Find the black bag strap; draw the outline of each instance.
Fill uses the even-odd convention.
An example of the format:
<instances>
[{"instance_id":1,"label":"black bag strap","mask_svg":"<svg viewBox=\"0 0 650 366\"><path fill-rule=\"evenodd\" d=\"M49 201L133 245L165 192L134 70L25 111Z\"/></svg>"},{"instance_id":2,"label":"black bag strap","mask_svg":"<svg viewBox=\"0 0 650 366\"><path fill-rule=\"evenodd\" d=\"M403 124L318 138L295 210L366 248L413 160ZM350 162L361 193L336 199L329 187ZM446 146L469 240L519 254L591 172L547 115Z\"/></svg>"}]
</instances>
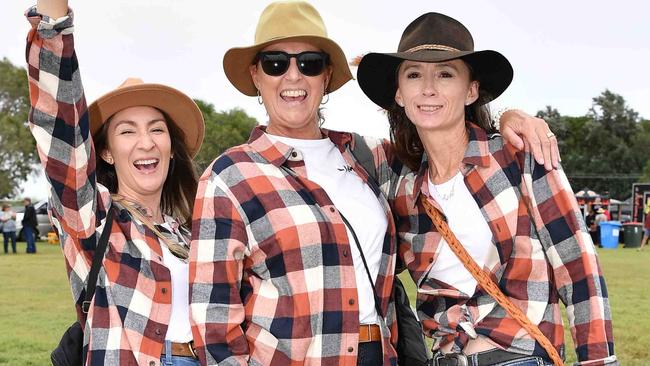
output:
<instances>
[{"instance_id":1,"label":"black bag strap","mask_svg":"<svg viewBox=\"0 0 650 366\"><path fill-rule=\"evenodd\" d=\"M352 234L354 240L359 251L367 275L373 291L373 297L375 305L375 309L380 317L384 318L379 305L379 300L378 300L374 282L368 267L363 251L361 247L357 236L354 230L349 222L339 210L339 213L345 224L348 228Z\"/></svg>"},{"instance_id":2,"label":"black bag strap","mask_svg":"<svg viewBox=\"0 0 650 366\"><path fill-rule=\"evenodd\" d=\"M85 296L85 300L82 304L82 310L84 313L88 313L91 301L94 295L97 281L98 273L103 261L109 238L111 231L113 219L113 210L112 207L108 210L103 230L93 255L93 260L89 274Z\"/></svg>"}]
</instances>

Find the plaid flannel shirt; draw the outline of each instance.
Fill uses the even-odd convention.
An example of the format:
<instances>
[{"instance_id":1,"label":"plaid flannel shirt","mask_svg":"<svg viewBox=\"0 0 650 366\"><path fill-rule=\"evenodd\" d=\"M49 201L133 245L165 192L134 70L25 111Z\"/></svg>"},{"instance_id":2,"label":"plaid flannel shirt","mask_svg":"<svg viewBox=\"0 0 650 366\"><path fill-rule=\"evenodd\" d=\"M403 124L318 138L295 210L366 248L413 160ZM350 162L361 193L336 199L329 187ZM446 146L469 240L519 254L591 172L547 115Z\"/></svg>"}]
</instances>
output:
<instances>
[{"instance_id":1,"label":"plaid flannel shirt","mask_svg":"<svg viewBox=\"0 0 650 366\"><path fill-rule=\"evenodd\" d=\"M469 143L463 161L464 182L477 203L493 234L494 255L489 255L483 268L507 295L550 340L563 355L563 326L558 300L565 302L578 359L590 365L616 365L610 311L606 288L595 250L564 172L560 169L548 172L534 161L530 153L516 151L510 146L505 146L500 135L488 135L476 125L469 124ZM473 333L486 337L500 347L512 352L530 355L546 356L545 351L479 286L474 294L466 294L443 282L428 277L428 273L435 262L438 247L446 244L431 222L418 199L421 195L440 209L429 194L427 181L428 167L425 156L420 172L403 175L391 204L396 215L400 241L399 252L418 287L418 313L426 333L434 339L434 350L453 341L452 350L459 352Z\"/></svg>"},{"instance_id":2,"label":"plaid flannel shirt","mask_svg":"<svg viewBox=\"0 0 650 366\"><path fill-rule=\"evenodd\" d=\"M356 365L359 327L358 305L355 275L346 228L337 209L321 187L307 179L305 164L298 152L279 142L273 143L260 127L256 127L247 144L232 148L216 159L201 177L194 209L192 241L190 253L190 299L195 341L202 365ZM396 233L389 205L377 186L369 183L385 210L389 223L383 246L379 272L375 283L382 313L387 319L381 325L385 365L396 365L396 354L391 342L395 343L396 331L394 305L391 299L396 255ZM367 183L368 175L348 151L352 139L349 134L322 130L339 148L344 158L358 175ZM377 165L387 164L381 144L375 144L373 151Z\"/></svg>"},{"instance_id":3,"label":"plaid flannel shirt","mask_svg":"<svg viewBox=\"0 0 650 366\"><path fill-rule=\"evenodd\" d=\"M61 237L62 248L79 320L84 324L84 356L86 365L158 365L171 313L171 278L169 270L164 266L160 244L156 235L139 222L134 220L126 210L112 203L107 189L95 182L95 153L89 129L88 113L74 48L72 20L72 13L56 21L37 14L33 8L26 15L33 27L28 36L26 53L31 107L29 118L31 130L36 140L39 155L51 188L50 200L51 218ZM80 310L85 297L85 287L95 248L104 226L107 207L117 206L108 246L98 280L94 297L87 315Z\"/></svg>"}]
</instances>

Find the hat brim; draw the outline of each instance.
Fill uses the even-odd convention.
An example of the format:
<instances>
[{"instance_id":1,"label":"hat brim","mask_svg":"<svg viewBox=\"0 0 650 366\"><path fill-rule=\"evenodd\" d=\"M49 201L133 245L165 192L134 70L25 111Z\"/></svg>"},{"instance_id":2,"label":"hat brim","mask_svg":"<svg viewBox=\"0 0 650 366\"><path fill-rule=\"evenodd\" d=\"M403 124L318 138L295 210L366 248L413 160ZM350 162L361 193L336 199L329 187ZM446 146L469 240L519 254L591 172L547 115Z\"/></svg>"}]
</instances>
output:
<instances>
[{"instance_id":1,"label":"hat brim","mask_svg":"<svg viewBox=\"0 0 650 366\"><path fill-rule=\"evenodd\" d=\"M161 84L145 83L119 88L100 97L89 106L90 133L94 136L108 119L116 113L127 108L137 106L148 106L156 108L166 113L175 125L184 132L185 137L184 141L189 153L193 158L197 154L203 141L205 128L202 114L199 108L193 100L183 93L175 89Z\"/></svg>"},{"instance_id":2,"label":"hat brim","mask_svg":"<svg viewBox=\"0 0 650 366\"><path fill-rule=\"evenodd\" d=\"M332 76L326 92L332 92L336 90L353 78L345 55L341 48L333 41L327 38L313 35L304 35L302 36L297 36L277 38L263 43L248 47L231 48L225 54L223 60L223 65L224 71L229 81L241 92L246 95L251 96L257 95L257 89L252 80L249 69L250 66L259 51L272 44L280 42L303 42L308 43L318 48L329 55L332 72Z\"/></svg>"},{"instance_id":3,"label":"hat brim","mask_svg":"<svg viewBox=\"0 0 650 366\"><path fill-rule=\"evenodd\" d=\"M513 78L513 70L509 61L498 52L490 50L482 51L464 51L458 52L436 51L403 52L393 53L370 53L365 55L360 62L357 72L357 80L364 93L376 104L385 109L389 109L393 105L397 86L397 69L404 60L423 62L440 62L458 59L462 59L471 66L480 84L479 88L485 97L481 102L486 103L496 98L506 90Z\"/></svg>"}]
</instances>

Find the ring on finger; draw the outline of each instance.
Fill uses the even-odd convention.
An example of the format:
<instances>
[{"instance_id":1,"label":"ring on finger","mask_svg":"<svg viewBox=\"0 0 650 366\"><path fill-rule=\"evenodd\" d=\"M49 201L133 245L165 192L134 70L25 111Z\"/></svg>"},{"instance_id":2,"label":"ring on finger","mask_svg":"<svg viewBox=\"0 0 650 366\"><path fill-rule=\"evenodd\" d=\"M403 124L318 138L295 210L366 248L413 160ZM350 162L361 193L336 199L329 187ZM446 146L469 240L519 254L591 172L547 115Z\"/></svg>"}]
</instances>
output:
<instances>
[{"instance_id":1,"label":"ring on finger","mask_svg":"<svg viewBox=\"0 0 650 366\"><path fill-rule=\"evenodd\" d=\"M549 131L546 135L548 139L555 137L555 134L553 132Z\"/></svg>"}]
</instances>

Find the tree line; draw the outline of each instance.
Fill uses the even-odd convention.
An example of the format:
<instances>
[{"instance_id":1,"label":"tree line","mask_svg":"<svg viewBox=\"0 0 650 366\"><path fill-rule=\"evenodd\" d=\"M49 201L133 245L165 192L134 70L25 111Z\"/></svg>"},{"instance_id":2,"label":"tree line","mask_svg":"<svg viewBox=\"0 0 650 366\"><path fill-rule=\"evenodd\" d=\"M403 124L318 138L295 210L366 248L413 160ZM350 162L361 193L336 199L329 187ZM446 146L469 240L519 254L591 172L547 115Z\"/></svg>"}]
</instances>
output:
<instances>
[{"instance_id":1,"label":"tree line","mask_svg":"<svg viewBox=\"0 0 650 366\"><path fill-rule=\"evenodd\" d=\"M562 158L562 165L575 191L587 187L600 193L608 192L612 198L625 199L631 195L631 185L635 182L650 182L650 121L640 117L638 113L629 107L621 95L606 90L593 99L592 107L583 117L562 116L558 110L550 106L536 114L545 119L557 136ZM34 141L27 127L27 119L29 111L29 100L27 78L25 69L14 65L4 57L0 62L0 198L12 197L20 193L20 187L34 170L38 161ZM199 172L203 171L214 158L230 147L245 142L257 121L239 108L218 112L213 105L201 100L195 100L203 113L206 124L205 140L200 152L195 159Z\"/></svg>"}]
</instances>

